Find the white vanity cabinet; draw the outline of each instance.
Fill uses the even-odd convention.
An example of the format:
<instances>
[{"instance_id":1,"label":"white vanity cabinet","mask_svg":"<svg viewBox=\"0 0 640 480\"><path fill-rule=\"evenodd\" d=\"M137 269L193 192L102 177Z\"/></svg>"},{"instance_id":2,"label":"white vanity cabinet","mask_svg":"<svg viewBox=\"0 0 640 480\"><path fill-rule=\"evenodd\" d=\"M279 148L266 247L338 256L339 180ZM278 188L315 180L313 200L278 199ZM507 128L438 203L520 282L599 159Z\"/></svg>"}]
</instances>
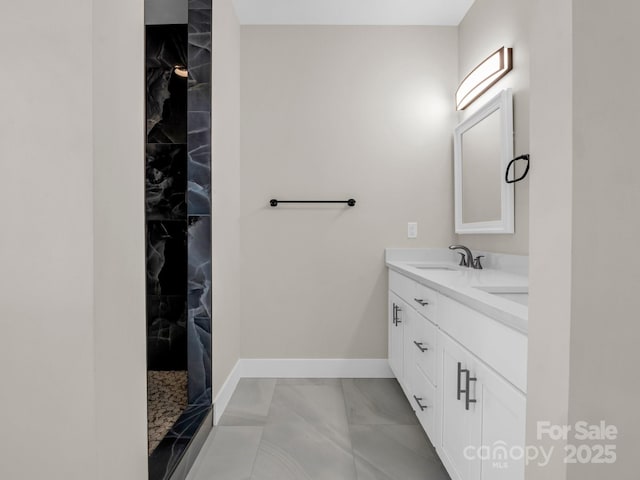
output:
<instances>
[{"instance_id":1,"label":"white vanity cabinet","mask_svg":"<svg viewBox=\"0 0 640 480\"><path fill-rule=\"evenodd\" d=\"M478 463L465 458L465 449L472 444L480 435L481 424L478 420L476 400L476 386L471 379L477 367L474 357L455 342L445 335L441 334L438 350L438 356L441 361L440 377L439 381L441 430L439 441L436 445L442 460L453 479L472 479L479 478L477 474L478 470ZM467 380L471 387L468 393L466 387ZM470 403L467 407L467 397Z\"/></svg>"},{"instance_id":2,"label":"white vanity cabinet","mask_svg":"<svg viewBox=\"0 0 640 480\"><path fill-rule=\"evenodd\" d=\"M526 335L511 328L395 271L389 270L389 363L422 425L453 480L524 480L524 461L518 454L524 446L526 401L526 366L527 342ZM514 448L515 457L507 454Z\"/></svg>"},{"instance_id":3,"label":"white vanity cabinet","mask_svg":"<svg viewBox=\"0 0 640 480\"><path fill-rule=\"evenodd\" d=\"M481 422L480 437L475 443L487 447L491 458L482 458L480 466L480 475L475 477L484 480L524 480L525 474L524 450L525 445L526 405L526 396L510 384L502 377L480 362L472 374L476 376L477 421ZM513 451L513 456L507 453Z\"/></svg>"},{"instance_id":4,"label":"white vanity cabinet","mask_svg":"<svg viewBox=\"0 0 640 480\"><path fill-rule=\"evenodd\" d=\"M390 272L389 313L389 362L392 370L404 391L421 424L433 442L437 435L438 424L437 420L438 398L437 387L437 345L438 327L429 319L435 317L437 305L437 293L395 272Z\"/></svg>"},{"instance_id":5,"label":"white vanity cabinet","mask_svg":"<svg viewBox=\"0 0 640 480\"><path fill-rule=\"evenodd\" d=\"M439 384L441 396L441 441L436 447L453 480L479 479L486 480L524 480L524 464L517 451L513 459L506 453L514 447L524 447L525 433L526 396L445 333L440 333L438 353L442 366Z\"/></svg>"}]
</instances>

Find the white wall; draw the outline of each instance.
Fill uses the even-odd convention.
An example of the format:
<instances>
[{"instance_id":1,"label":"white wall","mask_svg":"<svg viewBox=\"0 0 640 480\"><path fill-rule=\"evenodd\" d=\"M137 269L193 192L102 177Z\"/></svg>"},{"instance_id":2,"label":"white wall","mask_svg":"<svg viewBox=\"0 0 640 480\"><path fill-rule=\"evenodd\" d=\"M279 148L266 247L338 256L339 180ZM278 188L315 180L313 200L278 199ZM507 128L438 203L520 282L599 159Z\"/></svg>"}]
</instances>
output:
<instances>
[{"instance_id":1,"label":"white wall","mask_svg":"<svg viewBox=\"0 0 640 480\"><path fill-rule=\"evenodd\" d=\"M234 12L231 0L215 0L213 4L213 42L214 46L213 65L213 167L212 171L213 179L213 332L213 382L214 398L240 356L240 227L239 223L240 209L240 28Z\"/></svg>"},{"instance_id":2,"label":"white wall","mask_svg":"<svg viewBox=\"0 0 640 480\"><path fill-rule=\"evenodd\" d=\"M529 152L529 123L530 31L532 2L525 0L476 0L459 27L459 74L458 83L477 65L489 55L502 46L513 47L513 70L496 84L471 106L458 115L461 122L480 107L487 100L505 88L513 88L514 102L514 152L516 156ZM515 185L515 234L501 235L457 235L457 241L477 250L527 255L529 251L529 178ZM519 165L518 173L523 172Z\"/></svg>"},{"instance_id":3,"label":"white wall","mask_svg":"<svg viewBox=\"0 0 640 480\"><path fill-rule=\"evenodd\" d=\"M547 421L557 425L568 424L569 392L569 373L572 266L572 234L573 144L572 140L573 120L572 114L573 98L571 0L540 0L533 11L531 37L531 153L534 164L530 173L530 286L528 348L527 445L542 445L547 450L551 447L561 450L565 442L540 441L537 437L537 421ZM566 467L561 456L555 455L549 467L540 468L533 462L527 469L527 480L565 479Z\"/></svg>"},{"instance_id":4,"label":"white wall","mask_svg":"<svg viewBox=\"0 0 640 480\"><path fill-rule=\"evenodd\" d=\"M49 477L75 479L92 479L95 453L93 271L92 67L91 2L72 0L62 10L58 4L44 1L0 3L0 40L5 68L0 79L0 130L2 186L0 200L4 207L2 231L0 238L0 377L2 381L0 419L2 426L0 478L23 480Z\"/></svg>"},{"instance_id":5,"label":"white wall","mask_svg":"<svg viewBox=\"0 0 640 480\"><path fill-rule=\"evenodd\" d=\"M93 0L93 59L94 265L95 379L96 392L97 470L92 479L142 480L147 478L147 432L145 275L144 176L144 103L145 97L143 0Z\"/></svg>"},{"instance_id":6,"label":"white wall","mask_svg":"<svg viewBox=\"0 0 640 480\"><path fill-rule=\"evenodd\" d=\"M42 478L80 480L103 478L146 479L146 434L144 372L144 267L142 223L143 159L142 153L143 123L142 2L67 1L64 9L52 2L3 2L0 6L0 43L6 68L0 80L2 111L0 118L1 167L3 183L0 197L5 208L0 246L0 329L0 376L3 380L0 415L4 434L1 443L0 477L14 480Z\"/></svg>"},{"instance_id":7,"label":"white wall","mask_svg":"<svg viewBox=\"0 0 640 480\"><path fill-rule=\"evenodd\" d=\"M387 284L383 255L385 247L421 247L449 245L453 239L452 136L455 119L452 102L457 80L457 29L450 27L242 27L241 154L242 358L384 358L387 354L386 302ZM275 209L268 206L269 199L343 199L356 198L356 208L328 206L310 207L282 206ZM419 240L407 240L408 221L419 221Z\"/></svg>"},{"instance_id":8,"label":"white wall","mask_svg":"<svg viewBox=\"0 0 640 480\"><path fill-rule=\"evenodd\" d=\"M564 1L541 0L536 7L532 35L532 68L531 151L537 163L531 178L531 246L528 413L528 443L551 445L536 439L536 422L540 420L572 425L581 420L597 425L602 420L619 428L618 440L601 440L590 443L616 446L617 460L614 464L563 464L563 452L557 452L550 468L529 466L526 480L637 478L640 422L636 403L640 393L637 377L639 325L637 321L640 259L634 252L640 229L637 210L640 203L640 167L636 161L637 107L640 101L636 86L640 80L640 63L635 52L638 41L640 6L632 2ZM569 436L569 443L580 445L584 443Z\"/></svg>"},{"instance_id":9,"label":"white wall","mask_svg":"<svg viewBox=\"0 0 640 480\"><path fill-rule=\"evenodd\" d=\"M592 0L573 0L573 11L573 227L570 410L570 423L582 420L597 424L601 419L618 426L620 434L617 444L618 461L612 465L570 465L568 479L575 480L638 478L640 440L640 414L638 410L640 351L637 346L640 335L640 256L636 254L640 229L640 165L638 161L638 120L640 69L637 47L640 41L640 4L628 1L600 2Z\"/></svg>"}]
</instances>

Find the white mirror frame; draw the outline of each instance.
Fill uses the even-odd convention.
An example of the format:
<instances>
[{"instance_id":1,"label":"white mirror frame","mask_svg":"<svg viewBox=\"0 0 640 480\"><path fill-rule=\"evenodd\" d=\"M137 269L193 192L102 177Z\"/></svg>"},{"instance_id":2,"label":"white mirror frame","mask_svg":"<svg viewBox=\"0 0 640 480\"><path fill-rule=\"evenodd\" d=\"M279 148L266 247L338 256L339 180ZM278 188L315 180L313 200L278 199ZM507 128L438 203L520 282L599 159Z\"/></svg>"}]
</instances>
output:
<instances>
[{"instance_id":1,"label":"white mirror frame","mask_svg":"<svg viewBox=\"0 0 640 480\"><path fill-rule=\"evenodd\" d=\"M514 234L514 185L506 183L504 176L508 164L513 158L513 101L511 89L506 89L491 99L483 106L456 127L454 131L454 176L455 198L455 233L460 234ZM501 219L494 221L463 223L462 206L462 135L497 110L500 110L501 160Z\"/></svg>"}]
</instances>

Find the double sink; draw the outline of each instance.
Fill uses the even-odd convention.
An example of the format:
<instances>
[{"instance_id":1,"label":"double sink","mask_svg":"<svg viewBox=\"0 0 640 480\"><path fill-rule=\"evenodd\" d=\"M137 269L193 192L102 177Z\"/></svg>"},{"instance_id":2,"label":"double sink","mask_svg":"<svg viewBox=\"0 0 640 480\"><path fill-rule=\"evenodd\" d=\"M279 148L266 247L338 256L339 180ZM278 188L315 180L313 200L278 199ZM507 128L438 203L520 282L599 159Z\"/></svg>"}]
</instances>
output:
<instances>
[{"instance_id":1,"label":"double sink","mask_svg":"<svg viewBox=\"0 0 640 480\"><path fill-rule=\"evenodd\" d=\"M528 307L528 287L501 286L474 286L471 288L474 288L505 299Z\"/></svg>"},{"instance_id":2,"label":"double sink","mask_svg":"<svg viewBox=\"0 0 640 480\"><path fill-rule=\"evenodd\" d=\"M517 303L521 305L528 306L528 287L512 286L487 286L471 285L471 287L476 289L501 298ZM422 264L419 263L407 265L419 270L450 272L464 272L468 270L466 267L458 267L450 265L440 264Z\"/></svg>"}]
</instances>

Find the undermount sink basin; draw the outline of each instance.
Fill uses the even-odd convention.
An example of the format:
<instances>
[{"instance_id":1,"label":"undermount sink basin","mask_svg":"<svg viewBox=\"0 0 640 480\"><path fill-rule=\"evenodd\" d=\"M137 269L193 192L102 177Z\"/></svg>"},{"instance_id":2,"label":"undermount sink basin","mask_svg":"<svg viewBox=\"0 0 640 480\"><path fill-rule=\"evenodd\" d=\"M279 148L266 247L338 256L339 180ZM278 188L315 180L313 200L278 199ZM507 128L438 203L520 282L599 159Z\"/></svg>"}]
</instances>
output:
<instances>
[{"instance_id":1,"label":"undermount sink basin","mask_svg":"<svg viewBox=\"0 0 640 480\"><path fill-rule=\"evenodd\" d=\"M418 264L412 264L411 267L421 270L429 270L452 271L459 271L459 269L453 266L445 265L438 265Z\"/></svg>"},{"instance_id":2,"label":"undermount sink basin","mask_svg":"<svg viewBox=\"0 0 640 480\"><path fill-rule=\"evenodd\" d=\"M474 288L519 304L526 306L528 306L528 287L502 286L475 286Z\"/></svg>"}]
</instances>

